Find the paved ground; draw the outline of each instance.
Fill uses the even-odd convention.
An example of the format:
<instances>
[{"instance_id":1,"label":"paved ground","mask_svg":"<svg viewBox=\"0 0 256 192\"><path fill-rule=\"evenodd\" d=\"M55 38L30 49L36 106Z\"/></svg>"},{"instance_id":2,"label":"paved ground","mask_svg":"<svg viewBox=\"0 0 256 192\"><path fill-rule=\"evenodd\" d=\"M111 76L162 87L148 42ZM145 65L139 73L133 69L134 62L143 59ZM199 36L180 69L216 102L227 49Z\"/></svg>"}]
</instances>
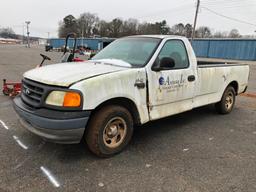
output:
<instances>
[{"instance_id":1,"label":"paved ground","mask_svg":"<svg viewBox=\"0 0 256 192\"><path fill-rule=\"evenodd\" d=\"M200 191L205 192L209 191L230 192L256 192L256 99L248 97L238 97L236 106L232 114L224 116L218 115L211 106L202 108L151 123L136 129L132 142L124 152L112 158L106 159L99 159L90 153L83 143L76 145L62 145L47 143L22 128L12 108L12 100L0 94L0 191L95 191L152 191L195 192ZM40 62L39 53L44 50L40 48L27 49L16 46L2 47L0 49L0 78L19 80L23 72L31 68ZM256 64L251 64L250 92L256 92ZM58 53L46 53L57 62L59 57Z\"/></svg>"}]
</instances>

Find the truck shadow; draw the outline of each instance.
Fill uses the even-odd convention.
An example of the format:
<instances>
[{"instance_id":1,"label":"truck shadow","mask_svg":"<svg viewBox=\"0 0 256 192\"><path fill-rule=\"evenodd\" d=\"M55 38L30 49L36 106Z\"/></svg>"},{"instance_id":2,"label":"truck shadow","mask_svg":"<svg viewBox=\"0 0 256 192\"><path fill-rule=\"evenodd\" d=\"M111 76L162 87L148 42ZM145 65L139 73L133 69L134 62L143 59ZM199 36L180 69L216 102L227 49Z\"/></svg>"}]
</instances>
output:
<instances>
[{"instance_id":1,"label":"truck shadow","mask_svg":"<svg viewBox=\"0 0 256 192\"><path fill-rule=\"evenodd\" d=\"M136 150L144 150L145 146L149 146L147 148L156 142L160 145L167 140L174 140L188 132L193 131L197 131L194 129L202 129L196 126L191 126L195 123L200 124L201 121L208 118L210 119L212 116L216 116L218 115L213 108L213 106L206 106L187 112L176 115L148 123L142 126L139 126L135 128L134 134L131 142L124 152L116 156L122 156L126 153L136 153ZM89 161L101 160L90 152L83 140L80 144L74 145L57 145L53 147L57 148L57 158L63 162L67 163L71 162L78 161L85 158ZM49 146L50 149L54 146ZM46 145L52 145L51 143Z\"/></svg>"},{"instance_id":2,"label":"truck shadow","mask_svg":"<svg viewBox=\"0 0 256 192\"><path fill-rule=\"evenodd\" d=\"M215 111L213 106L209 105L211 106L205 106L200 108L194 109L190 111L182 113L168 117L150 122L142 126L136 127L134 137L134 139L138 139L143 135L163 135L167 132L171 132L179 130L181 133L187 124L189 126L196 122L218 115Z\"/></svg>"}]
</instances>

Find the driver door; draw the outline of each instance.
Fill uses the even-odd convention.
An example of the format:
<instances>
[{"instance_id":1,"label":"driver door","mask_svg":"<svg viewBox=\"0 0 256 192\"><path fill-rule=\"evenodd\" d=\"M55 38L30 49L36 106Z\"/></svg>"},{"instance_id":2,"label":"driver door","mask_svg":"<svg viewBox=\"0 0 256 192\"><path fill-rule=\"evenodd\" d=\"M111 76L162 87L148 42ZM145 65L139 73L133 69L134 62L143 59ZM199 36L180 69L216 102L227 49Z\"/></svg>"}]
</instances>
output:
<instances>
[{"instance_id":1,"label":"driver door","mask_svg":"<svg viewBox=\"0 0 256 192\"><path fill-rule=\"evenodd\" d=\"M195 72L193 68L190 64L188 56L187 51L184 44L182 40L168 40L164 45L161 50L154 64L160 66L161 59L168 57L174 60L174 67L158 71L153 71L153 70L148 73L149 101L149 112L150 120L158 119L192 109L192 104L195 86Z\"/></svg>"}]
</instances>

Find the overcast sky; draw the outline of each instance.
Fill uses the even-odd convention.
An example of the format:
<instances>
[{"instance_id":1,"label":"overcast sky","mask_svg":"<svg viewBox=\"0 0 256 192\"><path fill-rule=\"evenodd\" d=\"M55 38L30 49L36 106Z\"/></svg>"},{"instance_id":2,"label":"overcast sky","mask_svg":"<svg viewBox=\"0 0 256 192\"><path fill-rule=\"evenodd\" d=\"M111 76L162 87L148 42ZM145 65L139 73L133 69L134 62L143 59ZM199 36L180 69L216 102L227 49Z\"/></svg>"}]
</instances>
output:
<instances>
[{"instance_id":1,"label":"overcast sky","mask_svg":"<svg viewBox=\"0 0 256 192\"><path fill-rule=\"evenodd\" d=\"M36 36L47 37L47 32L50 32L50 37L57 37L57 32L58 24L66 15L71 14L77 17L84 12L96 13L101 18L109 21L117 17L125 19L131 18L135 18L142 22L143 21L153 22L157 21L166 20L170 26L180 22L187 23L193 23L195 11L196 0L119 0L6 0L1 0L0 13L0 27L12 27L17 34L22 34L22 26L26 20L31 21L31 36ZM256 34L256 0L201 0L201 6L198 21L198 26L205 25L216 31L229 31L234 28L238 29L241 34ZM226 16L239 20L239 22L223 17Z\"/></svg>"}]
</instances>

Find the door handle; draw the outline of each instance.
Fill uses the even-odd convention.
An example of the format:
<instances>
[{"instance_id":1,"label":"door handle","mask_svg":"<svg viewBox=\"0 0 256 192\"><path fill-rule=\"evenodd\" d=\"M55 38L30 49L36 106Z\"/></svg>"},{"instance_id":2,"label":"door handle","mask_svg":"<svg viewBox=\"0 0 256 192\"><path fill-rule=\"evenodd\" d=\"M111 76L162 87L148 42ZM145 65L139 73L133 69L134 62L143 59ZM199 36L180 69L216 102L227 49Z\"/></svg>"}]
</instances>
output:
<instances>
[{"instance_id":1,"label":"door handle","mask_svg":"<svg viewBox=\"0 0 256 192\"><path fill-rule=\"evenodd\" d=\"M146 85L145 84L144 82L138 81L139 82L135 82L134 86L138 88L139 89L144 89Z\"/></svg>"},{"instance_id":2,"label":"door handle","mask_svg":"<svg viewBox=\"0 0 256 192\"><path fill-rule=\"evenodd\" d=\"M189 77L188 75L188 81L191 82L195 81L195 79L196 79L194 75L190 75Z\"/></svg>"}]
</instances>

